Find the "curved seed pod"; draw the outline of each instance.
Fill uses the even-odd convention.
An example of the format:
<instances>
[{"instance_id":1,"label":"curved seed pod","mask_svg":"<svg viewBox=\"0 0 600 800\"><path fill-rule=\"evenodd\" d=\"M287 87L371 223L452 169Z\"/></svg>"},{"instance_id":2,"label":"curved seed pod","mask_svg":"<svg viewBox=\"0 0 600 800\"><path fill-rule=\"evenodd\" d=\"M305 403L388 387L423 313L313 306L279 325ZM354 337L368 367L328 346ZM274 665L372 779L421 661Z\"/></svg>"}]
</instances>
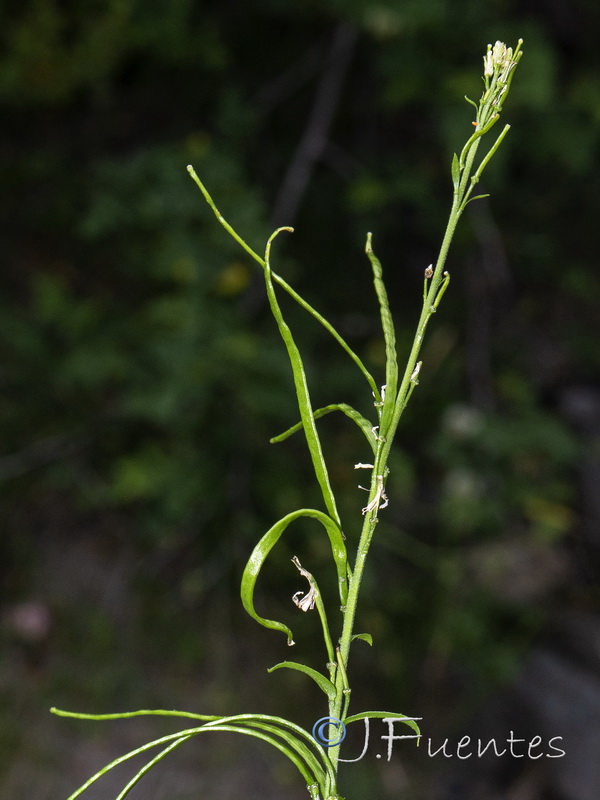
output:
<instances>
[{"instance_id":1,"label":"curved seed pod","mask_svg":"<svg viewBox=\"0 0 600 800\"><path fill-rule=\"evenodd\" d=\"M277 283L306 311L318 321L330 334L354 362L368 382L374 395L378 398L378 391L376 383L362 361L328 320L326 319L292 288L281 276L272 272L272 278ZM200 190L204 198L219 222L227 232L261 267L265 268L265 260L253 250L231 226L224 218L216 206L213 199L192 166L188 165L186 169Z\"/></svg>"},{"instance_id":2,"label":"curved seed pod","mask_svg":"<svg viewBox=\"0 0 600 800\"><path fill-rule=\"evenodd\" d=\"M315 475L320 486L326 508L329 514L337 523L341 524L334 494L331 486L326 463L323 454L320 439L317 431L312 404L302 357L289 327L285 321L276 294L273 281L273 275L270 265L270 253L273 240L283 231L293 232L293 228L279 228L270 236L266 246L264 264L264 275L268 301L274 318L287 351L290 364L292 370L295 390L303 428Z\"/></svg>"},{"instance_id":3,"label":"curved seed pod","mask_svg":"<svg viewBox=\"0 0 600 800\"><path fill-rule=\"evenodd\" d=\"M314 518L323 525L329 538L333 557L335 562L342 605L347 601L347 555L342 532L337 523L323 512L315 509L300 509L287 515L272 526L256 545L245 567L241 584L241 597L244 608L257 622L265 627L284 632L288 638L288 644L293 644L292 634L289 628L283 623L261 617L254 608L254 591L256 580L265 561L271 550L291 523L301 517Z\"/></svg>"},{"instance_id":4,"label":"curved seed pod","mask_svg":"<svg viewBox=\"0 0 600 800\"><path fill-rule=\"evenodd\" d=\"M397 394L398 380L398 370L395 329L384 282L381 262L375 255L372 248L372 234L368 232L365 251L371 264L375 289L380 308L380 314L382 329L384 336L386 360L386 391L382 398L383 404L380 435L386 436L387 427L392 416Z\"/></svg>"}]
</instances>

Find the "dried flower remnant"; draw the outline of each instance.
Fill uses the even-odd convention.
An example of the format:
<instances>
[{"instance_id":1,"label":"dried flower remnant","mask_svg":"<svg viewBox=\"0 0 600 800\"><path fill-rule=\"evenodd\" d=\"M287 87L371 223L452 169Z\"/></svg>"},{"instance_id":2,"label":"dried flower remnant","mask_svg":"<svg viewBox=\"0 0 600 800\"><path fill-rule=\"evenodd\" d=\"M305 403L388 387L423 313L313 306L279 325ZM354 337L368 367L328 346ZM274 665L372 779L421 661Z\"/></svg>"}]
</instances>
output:
<instances>
[{"instance_id":1,"label":"dried flower remnant","mask_svg":"<svg viewBox=\"0 0 600 800\"><path fill-rule=\"evenodd\" d=\"M294 555L292 561L299 571L301 575L307 579L309 583L309 591L307 592L298 591L293 595L292 600L299 609L305 612L314 609L316 600L317 592L313 577L309 572L302 567L298 558Z\"/></svg>"}]
</instances>

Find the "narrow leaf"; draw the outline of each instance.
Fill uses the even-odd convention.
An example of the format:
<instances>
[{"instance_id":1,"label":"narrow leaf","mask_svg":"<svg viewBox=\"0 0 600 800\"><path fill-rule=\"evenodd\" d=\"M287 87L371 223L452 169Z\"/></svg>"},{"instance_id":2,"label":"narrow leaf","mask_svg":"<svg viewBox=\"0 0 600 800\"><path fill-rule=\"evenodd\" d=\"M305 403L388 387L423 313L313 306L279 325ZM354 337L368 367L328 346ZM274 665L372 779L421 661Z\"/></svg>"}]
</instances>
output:
<instances>
[{"instance_id":1,"label":"narrow leaf","mask_svg":"<svg viewBox=\"0 0 600 800\"><path fill-rule=\"evenodd\" d=\"M328 678L318 671L300 663L288 661L284 661L279 663L268 669L269 673L283 667L297 670L304 673L314 680L322 691L326 694L329 699L333 701L336 695L336 690L334 685Z\"/></svg>"},{"instance_id":2,"label":"narrow leaf","mask_svg":"<svg viewBox=\"0 0 600 800\"><path fill-rule=\"evenodd\" d=\"M365 633L361 633L359 634L355 634L353 635L351 640L353 640L358 639L363 640L369 644L371 647L373 644L373 640L371 634Z\"/></svg>"},{"instance_id":3,"label":"narrow leaf","mask_svg":"<svg viewBox=\"0 0 600 800\"><path fill-rule=\"evenodd\" d=\"M346 717L343 721L345 725L349 724L356 721L367 718L394 718L408 726L420 736L421 732L419 727L414 718L408 717L403 714L393 712L373 711L367 711Z\"/></svg>"},{"instance_id":4,"label":"narrow leaf","mask_svg":"<svg viewBox=\"0 0 600 800\"><path fill-rule=\"evenodd\" d=\"M460 167L458 155L454 152L451 169L453 185L455 189L458 189L460 181Z\"/></svg>"},{"instance_id":5,"label":"narrow leaf","mask_svg":"<svg viewBox=\"0 0 600 800\"><path fill-rule=\"evenodd\" d=\"M465 204L465 207L469 203L476 200L481 199L483 199L488 197L491 195L488 193L486 194L482 194L475 196L471 197Z\"/></svg>"},{"instance_id":6,"label":"narrow leaf","mask_svg":"<svg viewBox=\"0 0 600 800\"><path fill-rule=\"evenodd\" d=\"M364 417L349 405L344 403L333 404L314 410L313 415L316 420L334 411L340 411L357 424L367 439L372 450L375 454L376 448L376 441L371 422ZM301 421L284 432L270 439L270 443L278 443L283 441L303 428Z\"/></svg>"}]
</instances>

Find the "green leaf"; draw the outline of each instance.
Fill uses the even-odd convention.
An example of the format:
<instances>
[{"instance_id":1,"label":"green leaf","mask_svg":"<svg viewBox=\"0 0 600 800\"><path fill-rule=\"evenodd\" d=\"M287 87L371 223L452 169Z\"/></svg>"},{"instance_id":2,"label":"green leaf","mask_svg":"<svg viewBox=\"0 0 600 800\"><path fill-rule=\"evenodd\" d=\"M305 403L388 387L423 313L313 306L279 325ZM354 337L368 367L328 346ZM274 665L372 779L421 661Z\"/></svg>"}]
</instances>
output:
<instances>
[{"instance_id":1,"label":"green leaf","mask_svg":"<svg viewBox=\"0 0 600 800\"><path fill-rule=\"evenodd\" d=\"M455 152L452 161L451 172L452 170L452 179L454 188L458 189L460 181L460 166L458 156Z\"/></svg>"},{"instance_id":2,"label":"green leaf","mask_svg":"<svg viewBox=\"0 0 600 800\"><path fill-rule=\"evenodd\" d=\"M345 725L366 718L394 718L402 722L412 729L416 733L421 737L421 732L419 727L415 720L403 714L393 712L375 711L366 711L347 717L343 721Z\"/></svg>"},{"instance_id":3,"label":"green leaf","mask_svg":"<svg viewBox=\"0 0 600 800\"><path fill-rule=\"evenodd\" d=\"M467 202L465 206L469 203L476 200L486 198L490 196L489 193L487 194L483 194L471 197Z\"/></svg>"},{"instance_id":4,"label":"green leaf","mask_svg":"<svg viewBox=\"0 0 600 800\"><path fill-rule=\"evenodd\" d=\"M351 639L351 641L355 640L356 639L364 640L366 642L371 646L373 645L373 640L371 634L365 633L361 633L359 634L354 634Z\"/></svg>"},{"instance_id":5,"label":"green leaf","mask_svg":"<svg viewBox=\"0 0 600 800\"><path fill-rule=\"evenodd\" d=\"M373 452L376 453L376 441L371 422L364 417L349 405L344 403L333 404L314 410L313 415L316 420L334 411L340 411L356 423L366 437ZM298 431L302 429L302 423L301 421L284 432L270 439L270 443L278 443L283 441Z\"/></svg>"},{"instance_id":6,"label":"green leaf","mask_svg":"<svg viewBox=\"0 0 600 800\"><path fill-rule=\"evenodd\" d=\"M338 577L338 583L342 605L346 603L347 593L347 582L348 576L347 555L342 532L338 524L323 512L313 509L300 509L287 515L272 526L256 545L247 563L243 573L241 585L241 597L244 608L257 622L265 627L284 632L288 638L288 645L293 643L292 633L286 625L280 622L261 617L254 608L254 591L257 578L264 563L271 550L292 522L301 517L306 517L315 519L323 525L329 538Z\"/></svg>"},{"instance_id":7,"label":"green leaf","mask_svg":"<svg viewBox=\"0 0 600 800\"><path fill-rule=\"evenodd\" d=\"M300 671L307 675L315 681L321 689L327 696L329 700L334 700L336 696L336 689L334 685L328 678L318 671L298 662L285 661L279 663L268 669L269 673L283 667Z\"/></svg>"}]
</instances>

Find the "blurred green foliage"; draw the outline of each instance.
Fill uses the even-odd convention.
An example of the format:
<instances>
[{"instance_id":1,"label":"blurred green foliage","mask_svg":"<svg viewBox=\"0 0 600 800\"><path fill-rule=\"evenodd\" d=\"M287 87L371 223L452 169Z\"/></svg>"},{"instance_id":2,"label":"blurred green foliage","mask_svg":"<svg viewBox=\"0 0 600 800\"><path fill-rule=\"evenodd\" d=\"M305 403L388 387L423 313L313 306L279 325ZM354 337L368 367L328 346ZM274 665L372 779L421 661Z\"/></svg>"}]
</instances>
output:
<instances>
[{"instance_id":1,"label":"blurred green foliage","mask_svg":"<svg viewBox=\"0 0 600 800\"><path fill-rule=\"evenodd\" d=\"M365 624L383 641L379 668L401 702L418 677L439 679L449 662L486 681L505 674L564 589L560 578L515 596L505 592L511 573L489 580L484 543L500 542L519 560L523 541L534 541L543 553L566 549L577 515L573 476L580 446L556 411L556 392L571 382L593 382L599 376L600 354L595 342L600 281L595 263L600 177L600 66L596 40L600 11L593 2L458 1L355 0L220 2L104 0L2 2L0 77L2 173L0 308L0 489L6 528L1 547L6 600L27 595L30 565L36 560L40 516L59 506L70 538L84 519L126 520L134 554L167 551L171 558L165 594L153 580L139 580L151 608L204 603L209 586L229 575L232 590L249 549L275 518L311 500L301 441L270 447L267 439L295 422L290 376L253 266L219 229L184 169L191 161L230 222L260 251L270 229L271 210L311 114L334 32L350 24L358 33L327 137L301 200L294 236L278 247L278 267L379 369L382 349L363 244L370 229L382 263L403 346L413 330L424 268L434 257L450 201L449 159L470 128L470 111L462 95L478 96L482 56L488 41L525 39L525 56L511 97L509 138L485 180L492 197L463 224L449 262L452 285L426 346L421 384L406 417L404 439L389 486L391 503L366 595ZM315 405L346 401L370 413L351 368L315 323L289 308L315 384ZM344 420L327 419L327 443L345 514L360 514L353 463L366 457ZM273 575L274 591L289 598L289 547L281 546L281 576ZM432 662L440 667L424 676L419 670Z\"/></svg>"}]
</instances>

